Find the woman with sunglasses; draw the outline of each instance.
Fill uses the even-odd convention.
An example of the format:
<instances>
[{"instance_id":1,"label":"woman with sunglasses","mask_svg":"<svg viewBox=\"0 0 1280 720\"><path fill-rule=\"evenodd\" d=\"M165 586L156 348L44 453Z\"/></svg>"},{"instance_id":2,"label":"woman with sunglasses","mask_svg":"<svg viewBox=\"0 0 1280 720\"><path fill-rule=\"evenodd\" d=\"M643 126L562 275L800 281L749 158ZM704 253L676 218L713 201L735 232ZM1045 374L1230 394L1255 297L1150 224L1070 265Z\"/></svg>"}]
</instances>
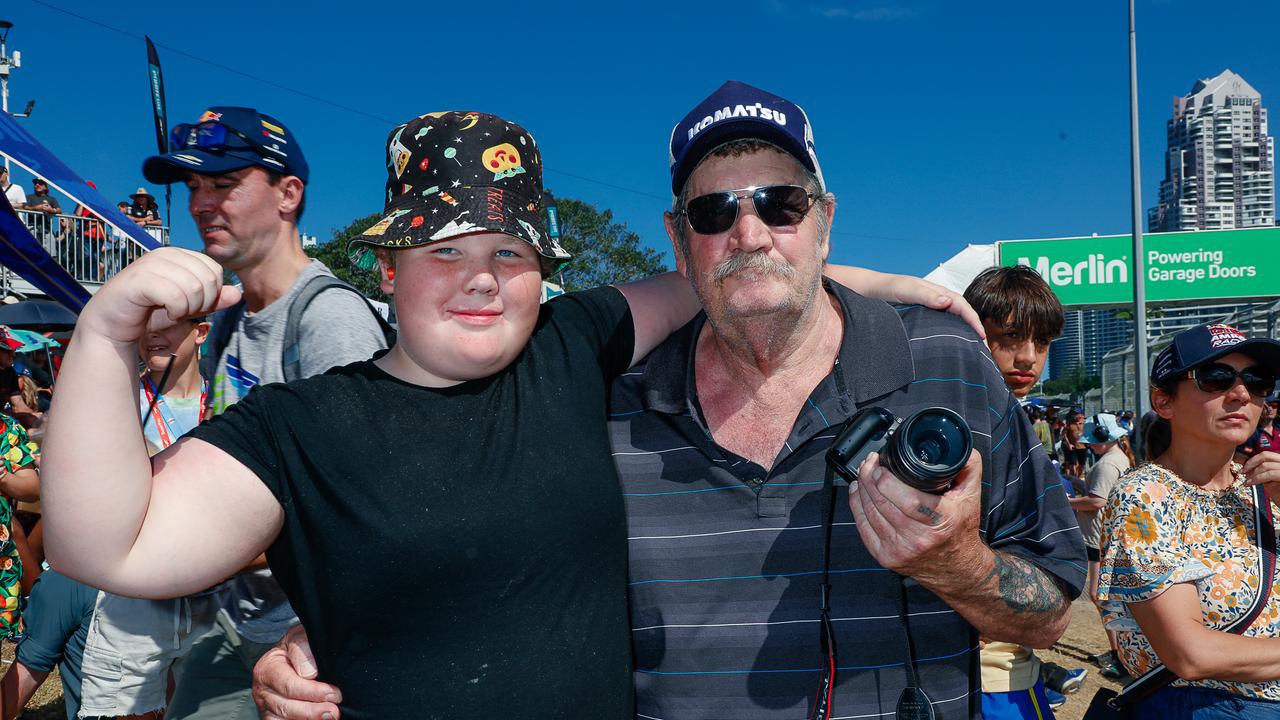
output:
<instances>
[{"instance_id":1,"label":"woman with sunglasses","mask_svg":"<svg viewBox=\"0 0 1280 720\"><path fill-rule=\"evenodd\" d=\"M1263 338L1248 338L1231 326L1210 323L1183 331L1156 357L1151 376L1151 401L1160 425L1167 426L1169 443L1154 459L1128 474L1111 494L1104 511L1101 574L1098 597L1109 628L1116 630L1120 660L1141 685L1156 690L1133 705L1135 718L1249 719L1280 716L1280 595L1273 586L1275 537L1271 521L1271 498L1280 490L1280 455L1263 452L1243 466L1232 461L1235 448L1255 430L1264 400L1273 390L1280 365L1280 342Z\"/></svg>"}]
</instances>

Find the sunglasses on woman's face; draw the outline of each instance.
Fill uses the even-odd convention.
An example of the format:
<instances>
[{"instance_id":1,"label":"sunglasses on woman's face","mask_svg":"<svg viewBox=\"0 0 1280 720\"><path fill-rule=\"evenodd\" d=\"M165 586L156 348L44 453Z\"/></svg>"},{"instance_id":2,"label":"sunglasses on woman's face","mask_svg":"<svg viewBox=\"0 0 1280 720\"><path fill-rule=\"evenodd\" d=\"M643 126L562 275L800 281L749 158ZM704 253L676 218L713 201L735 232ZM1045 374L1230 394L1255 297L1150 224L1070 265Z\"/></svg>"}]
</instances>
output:
<instances>
[{"instance_id":1,"label":"sunglasses on woman's face","mask_svg":"<svg viewBox=\"0 0 1280 720\"><path fill-rule=\"evenodd\" d=\"M1266 397L1275 390L1276 379L1273 374L1257 366L1251 366L1238 371L1232 366L1221 363L1209 363L1188 371L1188 377L1194 380L1200 390L1210 393L1220 393L1228 391L1235 385L1237 378L1243 383L1250 394L1259 397Z\"/></svg>"},{"instance_id":2,"label":"sunglasses on woman's face","mask_svg":"<svg viewBox=\"0 0 1280 720\"><path fill-rule=\"evenodd\" d=\"M702 195L691 199L681 211L688 219L691 228L700 234L716 234L724 232L732 228L738 217L741 199L751 198L757 214L766 225L773 227L795 226L801 222L812 206L817 195L800 186L792 185L771 185L718 192Z\"/></svg>"}]
</instances>

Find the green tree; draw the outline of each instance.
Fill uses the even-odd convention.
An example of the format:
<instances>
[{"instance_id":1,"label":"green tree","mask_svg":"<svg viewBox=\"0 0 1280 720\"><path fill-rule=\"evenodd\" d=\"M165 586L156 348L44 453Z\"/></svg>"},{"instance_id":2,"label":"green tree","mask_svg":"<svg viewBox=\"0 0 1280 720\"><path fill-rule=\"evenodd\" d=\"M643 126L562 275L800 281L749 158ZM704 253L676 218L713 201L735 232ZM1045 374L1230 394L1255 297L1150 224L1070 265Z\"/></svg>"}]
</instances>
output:
<instances>
[{"instance_id":1,"label":"green tree","mask_svg":"<svg viewBox=\"0 0 1280 720\"><path fill-rule=\"evenodd\" d=\"M1087 391L1101 387L1101 380L1099 376L1088 376L1083 366L1077 366L1071 373L1055 380L1046 381L1043 385L1043 393L1051 396L1062 395L1083 396Z\"/></svg>"},{"instance_id":2,"label":"green tree","mask_svg":"<svg viewBox=\"0 0 1280 720\"><path fill-rule=\"evenodd\" d=\"M562 281L567 292L638 279L667 271L664 254L641 246L639 235L622 223L615 222L611 210L599 210L592 204L569 198L556 198L561 233L560 242L575 257L562 273L550 279L554 282Z\"/></svg>"},{"instance_id":3,"label":"green tree","mask_svg":"<svg viewBox=\"0 0 1280 720\"><path fill-rule=\"evenodd\" d=\"M379 287L380 279L377 273L362 271L352 265L347 254L347 248L351 239L361 233L381 219L383 213L377 213L353 220L346 228L335 231L331 240L305 251L308 256L321 260L338 278L350 284L367 297L384 302L388 300Z\"/></svg>"}]
</instances>

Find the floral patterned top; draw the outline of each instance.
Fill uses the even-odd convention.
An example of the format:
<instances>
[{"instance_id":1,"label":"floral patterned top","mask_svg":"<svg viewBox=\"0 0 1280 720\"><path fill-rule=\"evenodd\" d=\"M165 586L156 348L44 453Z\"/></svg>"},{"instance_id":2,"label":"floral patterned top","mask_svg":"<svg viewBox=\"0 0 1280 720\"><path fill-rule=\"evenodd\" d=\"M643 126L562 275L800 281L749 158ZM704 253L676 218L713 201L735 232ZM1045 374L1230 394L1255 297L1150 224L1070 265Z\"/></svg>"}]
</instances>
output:
<instances>
[{"instance_id":1,"label":"floral patterned top","mask_svg":"<svg viewBox=\"0 0 1280 720\"><path fill-rule=\"evenodd\" d=\"M1127 474L1109 497L1103 516L1102 559L1098 593L1107 627L1117 631L1121 661L1135 678L1154 667L1159 662L1147 638L1143 635L1125 603L1150 600L1176 583L1193 583L1198 590L1205 625L1223 630L1242 617L1258 592L1263 572L1256 536L1253 495L1238 464L1233 464L1234 483L1225 490L1207 490L1186 482L1167 469L1148 462ZM1280 701L1280 680L1265 682L1190 681L1176 680L1173 685L1215 688L1253 698ZM1243 634L1258 637L1280 637L1280 585L1273 588L1264 609Z\"/></svg>"},{"instance_id":2,"label":"floral patterned top","mask_svg":"<svg viewBox=\"0 0 1280 720\"><path fill-rule=\"evenodd\" d=\"M13 508L8 498L0 495L0 638L9 638L21 631L21 580L23 569L16 545L13 541L11 531ZM0 413L0 459L5 473L15 471L35 462L40 454L37 445L29 440L26 430L12 417Z\"/></svg>"}]
</instances>

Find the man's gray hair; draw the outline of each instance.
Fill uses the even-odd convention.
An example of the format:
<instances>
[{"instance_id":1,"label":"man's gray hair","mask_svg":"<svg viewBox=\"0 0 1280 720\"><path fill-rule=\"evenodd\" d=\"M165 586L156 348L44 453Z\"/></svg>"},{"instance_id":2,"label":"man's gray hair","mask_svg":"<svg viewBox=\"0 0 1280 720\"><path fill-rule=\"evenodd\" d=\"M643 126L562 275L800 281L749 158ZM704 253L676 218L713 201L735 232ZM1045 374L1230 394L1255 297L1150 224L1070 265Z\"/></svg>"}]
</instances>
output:
<instances>
[{"instance_id":1,"label":"man's gray hair","mask_svg":"<svg viewBox=\"0 0 1280 720\"><path fill-rule=\"evenodd\" d=\"M806 168L799 161L795 161L805 177L804 184L807 189L816 194L814 205L810 212L817 210L816 220L820 236L829 242L829 229L826 210L828 205L834 201L834 197L825 191L817 176ZM723 144L706 155L703 160L709 157L733 157L752 154L768 150L784 154L788 157L793 157L771 143L754 138L736 140ZM688 200L689 182L687 179L673 205L672 212L675 217L675 242L678 252L687 260L689 253L689 244L687 234L687 222L682 213Z\"/></svg>"}]
</instances>

